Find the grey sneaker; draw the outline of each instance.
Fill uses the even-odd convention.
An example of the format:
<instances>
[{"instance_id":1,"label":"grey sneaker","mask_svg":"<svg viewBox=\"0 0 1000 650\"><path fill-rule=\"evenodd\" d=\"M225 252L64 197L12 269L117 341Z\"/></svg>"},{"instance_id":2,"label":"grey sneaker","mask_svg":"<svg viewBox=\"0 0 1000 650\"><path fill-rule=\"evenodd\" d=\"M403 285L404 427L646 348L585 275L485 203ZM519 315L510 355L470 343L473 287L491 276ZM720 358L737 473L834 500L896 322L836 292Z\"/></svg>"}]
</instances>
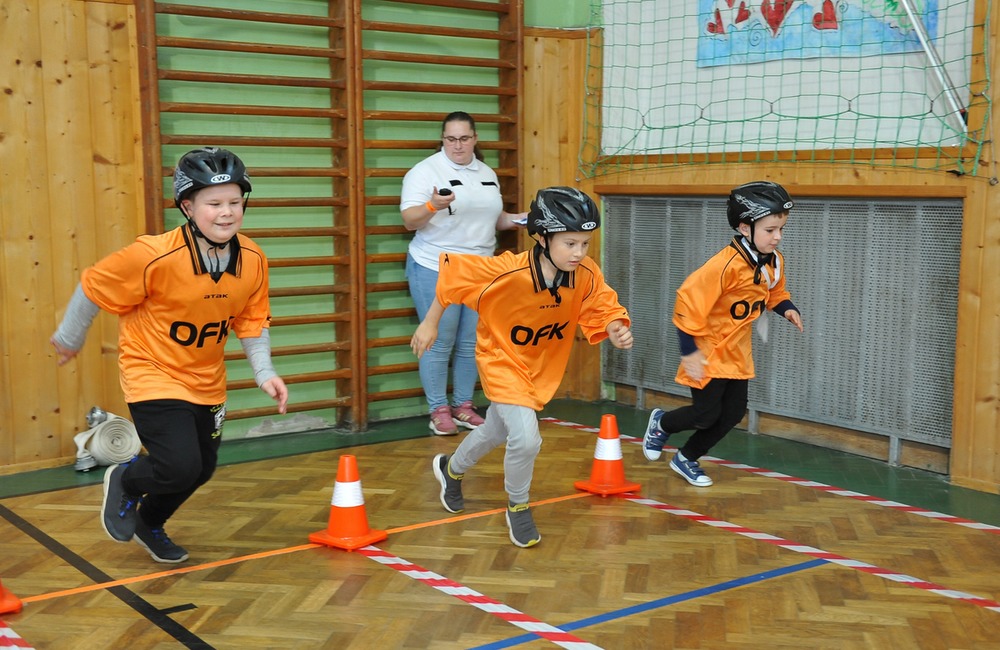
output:
<instances>
[{"instance_id":1,"label":"grey sneaker","mask_svg":"<svg viewBox=\"0 0 1000 650\"><path fill-rule=\"evenodd\" d=\"M438 496L444 508L450 513L461 513L464 509L464 501L461 482L465 474L456 475L451 472L449 464L450 457L445 454L439 454L434 457L432 464L434 475L442 487Z\"/></svg>"},{"instance_id":2,"label":"grey sneaker","mask_svg":"<svg viewBox=\"0 0 1000 650\"><path fill-rule=\"evenodd\" d=\"M509 530L509 537L513 544L523 549L540 543L541 537L534 523L528 504L509 504L506 513L506 520Z\"/></svg>"},{"instance_id":3,"label":"grey sneaker","mask_svg":"<svg viewBox=\"0 0 1000 650\"><path fill-rule=\"evenodd\" d=\"M104 493L101 514L102 525L107 534L113 539L120 542L127 542L131 540L136 529L137 509L142 497L128 494L124 490L122 478L128 463L109 466L104 476Z\"/></svg>"},{"instance_id":4,"label":"grey sneaker","mask_svg":"<svg viewBox=\"0 0 1000 650\"><path fill-rule=\"evenodd\" d=\"M149 528L141 518L137 518L134 540L147 551L155 561L170 564L183 562L188 559L189 555L185 549L173 543L162 528Z\"/></svg>"}]
</instances>

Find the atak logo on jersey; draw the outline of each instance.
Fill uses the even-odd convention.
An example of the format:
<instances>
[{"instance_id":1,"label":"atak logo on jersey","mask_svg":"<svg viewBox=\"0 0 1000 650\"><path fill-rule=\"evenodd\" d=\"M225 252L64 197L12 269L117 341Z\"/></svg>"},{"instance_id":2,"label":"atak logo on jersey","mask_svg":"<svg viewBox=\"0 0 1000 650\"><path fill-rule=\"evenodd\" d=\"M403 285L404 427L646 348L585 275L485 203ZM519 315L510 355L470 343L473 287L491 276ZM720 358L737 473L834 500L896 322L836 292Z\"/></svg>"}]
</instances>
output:
<instances>
[{"instance_id":1,"label":"atak logo on jersey","mask_svg":"<svg viewBox=\"0 0 1000 650\"><path fill-rule=\"evenodd\" d=\"M514 344L523 346L530 345L538 345L541 340L564 339L563 332L568 325L568 321L563 323L555 323L542 326L537 331L527 326L517 325L511 328L510 335L511 340Z\"/></svg>"},{"instance_id":2,"label":"atak logo on jersey","mask_svg":"<svg viewBox=\"0 0 1000 650\"><path fill-rule=\"evenodd\" d=\"M219 174L212 177L209 181L213 184L227 183L232 179L231 175L227 174Z\"/></svg>"}]
</instances>

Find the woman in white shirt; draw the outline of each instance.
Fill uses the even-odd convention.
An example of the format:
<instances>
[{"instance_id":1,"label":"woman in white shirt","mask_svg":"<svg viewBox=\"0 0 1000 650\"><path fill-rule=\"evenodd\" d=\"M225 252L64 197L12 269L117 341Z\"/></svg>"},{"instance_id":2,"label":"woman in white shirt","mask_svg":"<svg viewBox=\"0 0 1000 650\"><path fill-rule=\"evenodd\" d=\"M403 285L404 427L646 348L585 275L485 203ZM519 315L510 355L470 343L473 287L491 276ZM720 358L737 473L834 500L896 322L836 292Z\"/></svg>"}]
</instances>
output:
<instances>
[{"instance_id":1,"label":"woman in white shirt","mask_svg":"<svg viewBox=\"0 0 1000 650\"><path fill-rule=\"evenodd\" d=\"M516 229L527 215L506 213L496 173L483 162L477 143L475 121L468 113L457 111L446 116L442 123L441 146L436 153L416 164L404 177L401 195L401 213L405 227L415 233L408 249L406 274L420 321L424 318L435 298L439 255L448 252L492 256L495 251L497 230ZM484 421L473 408L472 399L478 376L475 359L477 313L466 307L454 304L446 310L440 322L437 340L419 359L419 373L430 411L429 428L437 435L457 435L459 425L473 430ZM449 366L453 366L453 399L449 405L447 391Z\"/></svg>"}]
</instances>

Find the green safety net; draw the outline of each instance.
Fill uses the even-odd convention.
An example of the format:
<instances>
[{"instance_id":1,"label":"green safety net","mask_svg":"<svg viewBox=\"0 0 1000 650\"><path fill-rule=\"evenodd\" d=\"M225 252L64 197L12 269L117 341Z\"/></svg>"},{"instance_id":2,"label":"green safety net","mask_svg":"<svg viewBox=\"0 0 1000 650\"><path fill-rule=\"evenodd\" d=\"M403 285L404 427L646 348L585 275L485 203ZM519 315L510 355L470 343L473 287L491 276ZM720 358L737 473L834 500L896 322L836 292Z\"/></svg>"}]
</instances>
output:
<instances>
[{"instance_id":1,"label":"green safety net","mask_svg":"<svg viewBox=\"0 0 1000 650\"><path fill-rule=\"evenodd\" d=\"M990 130L991 90L988 40L991 2L970 0L592 0L585 138L580 154L580 171L586 176L695 164L793 162L902 167L994 178Z\"/></svg>"}]
</instances>

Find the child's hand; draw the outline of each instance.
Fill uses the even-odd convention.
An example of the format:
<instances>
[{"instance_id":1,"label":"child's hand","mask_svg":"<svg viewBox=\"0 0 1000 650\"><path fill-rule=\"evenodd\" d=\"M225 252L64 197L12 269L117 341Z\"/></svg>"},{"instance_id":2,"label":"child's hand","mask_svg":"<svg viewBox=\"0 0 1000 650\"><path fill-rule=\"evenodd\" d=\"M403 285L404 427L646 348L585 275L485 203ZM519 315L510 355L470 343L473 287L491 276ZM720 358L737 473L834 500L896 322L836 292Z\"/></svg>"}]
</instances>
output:
<instances>
[{"instance_id":1,"label":"child's hand","mask_svg":"<svg viewBox=\"0 0 1000 650\"><path fill-rule=\"evenodd\" d=\"M288 389L281 377L275 376L261 384L261 389L278 403L278 413L285 414L287 409Z\"/></svg>"},{"instance_id":2,"label":"child's hand","mask_svg":"<svg viewBox=\"0 0 1000 650\"><path fill-rule=\"evenodd\" d=\"M432 346L437 336L437 327L424 321L419 325L412 338L410 344L411 348L419 359L424 352Z\"/></svg>"},{"instance_id":3,"label":"child's hand","mask_svg":"<svg viewBox=\"0 0 1000 650\"><path fill-rule=\"evenodd\" d=\"M687 375L695 381L699 381L703 379L705 374L705 367L709 363L700 349L688 355L681 357L681 363Z\"/></svg>"},{"instance_id":4,"label":"child's hand","mask_svg":"<svg viewBox=\"0 0 1000 650\"><path fill-rule=\"evenodd\" d=\"M609 336L609 340L613 346L619 349L630 349L633 345L633 336L631 330L621 320L617 320L608 325L607 330Z\"/></svg>"},{"instance_id":5,"label":"child's hand","mask_svg":"<svg viewBox=\"0 0 1000 650\"><path fill-rule=\"evenodd\" d=\"M784 317L798 328L800 332L803 332L804 330L800 313L797 310L789 309L784 313Z\"/></svg>"},{"instance_id":6,"label":"child's hand","mask_svg":"<svg viewBox=\"0 0 1000 650\"><path fill-rule=\"evenodd\" d=\"M57 352L57 365L63 365L75 357L79 350L73 350L63 346L57 342L54 336L50 338L50 342Z\"/></svg>"}]
</instances>

